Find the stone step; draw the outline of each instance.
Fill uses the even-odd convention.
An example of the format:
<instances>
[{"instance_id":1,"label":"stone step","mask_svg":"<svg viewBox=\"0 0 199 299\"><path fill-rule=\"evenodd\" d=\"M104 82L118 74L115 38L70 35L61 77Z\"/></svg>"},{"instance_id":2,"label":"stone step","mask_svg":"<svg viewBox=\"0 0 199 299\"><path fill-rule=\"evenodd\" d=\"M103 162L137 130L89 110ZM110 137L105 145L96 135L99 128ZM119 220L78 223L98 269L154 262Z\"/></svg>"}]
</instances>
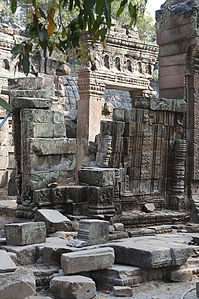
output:
<instances>
[{"instance_id":1,"label":"stone step","mask_svg":"<svg viewBox=\"0 0 199 299\"><path fill-rule=\"evenodd\" d=\"M34 274L36 282L36 286L37 290L42 290L44 287L49 286L50 280L51 280L51 276L59 272L60 267L47 267L43 265L34 266L30 265L32 266L27 266L27 270L28 268Z\"/></svg>"},{"instance_id":2,"label":"stone step","mask_svg":"<svg viewBox=\"0 0 199 299\"><path fill-rule=\"evenodd\" d=\"M189 214L184 212L179 212L168 210L163 210L159 211L155 211L147 214L140 211L137 211L133 213L123 213L123 215L116 221L123 223L126 228L134 228L147 227L157 225L155 226L165 225L184 224L188 222L189 222L190 218Z\"/></svg>"},{"instance_id":3,"label":"stone step","mask_svg":"<svg viewBox=\"0 0 199 299\"><path fill-rule=\"evenodd\" d=\"M23 97L14 97L11 104L15 107L14 108L20 109L27 108L40 108L38 109L45 108L43 109L50 108L52 105L52 100L48 98L41 98Z\"/></svg>"}]
</instances>

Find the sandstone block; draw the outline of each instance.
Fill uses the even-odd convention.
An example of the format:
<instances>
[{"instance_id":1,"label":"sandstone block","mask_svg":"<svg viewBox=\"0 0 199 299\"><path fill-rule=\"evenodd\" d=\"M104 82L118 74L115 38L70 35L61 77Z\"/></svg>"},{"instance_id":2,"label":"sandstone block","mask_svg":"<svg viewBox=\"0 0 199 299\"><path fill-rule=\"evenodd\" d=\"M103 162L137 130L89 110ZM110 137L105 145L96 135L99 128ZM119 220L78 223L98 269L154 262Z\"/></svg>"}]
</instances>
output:
<instances>
[{"instance_id":1,"label":"sandstone block","mask_svg":"<svg viewBox=\"0 0 199 299\"><path fill-rule=\"evenodd\" d=\"M191 281L192 279L192 271L187 269L188 270L184 269L186 270L180 270L172 271L169 276L171 277L169 277L172 281L179 282L184 282Z\"/></svg>"},{"instance_id":2,"label":"sandstone block","mask_svg":"<svg viewBox=\"0 0 199 299\"><path fill-rule=\"evenodd\" d=\"M196 282L196 297L199 298L199 282Z\"/></svg>"},{"instance_id":3,"label":"sandstone block","mask_svg":"<svg viewBox=\"0 0 199 299\"><path fill-rule=\"evenodd\" d=\"M113 110L113 120L116 121L124 121L124 111L125 113L124 109L121 109L117 108Z\"/></svg>"},{"instance_id":4,"label":"sandstone block","mask_svg":"<svg viewBox=\"0 0 199 299\"><path fill-rule=\"evenodd\" d=\"M96 186L103 186L101 187L110 186L114 186L115 180L115 169L113 168L99 168L96 167L92 168L84 168L80 170L78 174L79 178L79 181L85 183Z\"/></svg>"},{"instance_id":5,"label":"sandstone block","mask_svg":"<svg viewBox=\"0 0 199 299\"><path fill-rule=\"evenodd\" d=\"M4 273L0 274L0 298L5 299L23 299L35 293L36 292L36 288L35 279L33 272L24 268L18 268L15 272L11 273Z\"/></svg>"},{"instance_id":6,"label":"sandstone block","mask_svg":"<svg viewBox=\"0 0 199 299\"><path fill-rule=\"evenodd\" d=\"M155 208L155 205L152 203L148 203L144 205L144 210L147 212L154 212Z\"/></svg>"},{"instance_id":7,"label":"sandstone block","mask_svg":"<svg viewBox=\"0 0 199 299\"><path fill-rule=\"evenodd\" d=\"M124 132L124 129L125 123L120 121L101 121L100 124L100 131L102 135L120 136L122 136Z\"/></svg>"},{"instance_id":8,"label":"sandstone block","mask_svg":"<svg viewBox=\"0 0 199 299\"><path fill-rule=\"evenodd\" d=\"M113 265L114 261L114 252L112 248L107 247L103 248L102 248L86 250L75 252L62 254L61 259L61 266L63 271L66 275L69 274L73 274L82 272L86 272L96 270L109 268Z\"/></svg>"},{"instance_id":9,"label":"sandstone block","mask_svg":"<svg viewBox=\"0 0 199 299\"><path fill-rule=\"evenodd\" d=\"M46 227L44 222L28 222L26 223L20 223L6 224L4 227L6 237L6 241L8 245L22 245L35 244L42 243L46 241Z\"/></svg>"},{"instance_id":10,"label":"sandstone block","mask_svg":"<svg viewBox=\"0 0 199 299\"><path fill-rule=\"evenodd\" d=\"M132 297L133 293L132 288L127 286L114 286L113 289L114 296L119 297Z\"/></svg>"},{"instance_id":11,"label":"sandstone block","mask_svg":"<svg viewBox=\"0 0 199 299\"><path fill-rule=\"evenodd\" d=\"M8 79L10 89L21 90L25 89L34 90L41 89L42 87L42 78L39 78L25 77L23 78L12 78Z\"/></svg>"},{"instance_id":12,"label":"sandstone block","mask_svg":"<svg viewBox=\"0 0 199 299\"><path fill-rule=\"evenodd\" d=\"M6 251L0 250L0 273L9 272L14 272L16 269L17 268L15 264L8 253Z\"/></svg>"},{"instance_id":13,"label":"sandstone block","mask_svg":"<svg viewBox=\"0 0 199 299\"><path fill-rule=\"evenodd\" d=\"M50 108L52 105L52 101L50 99L36 98L31 98L25 97L27 98L21 97L14 97L12 100L12 104L15 108L19 109L28 108L40 108L38 109L45 108Z\"/></svg>"},{"instance_id":14,"label":"sandstone block","mask_svg":"<svg viewBox=\"0 0 199 299\"><path fill-rule=\"evenodd\" d=\"M45 209L38 209L35 215L35 221L43 221L45 222L48 233L52 233L58 231L70 231L72 227L72 224L70 220L65 216L58 211L57 210Z\"/></svg>"},{"instance_id":15,"label":"sandstone block","mask_svg":"<svg viewBox=\"0 0 199 299\"><path fill-rule=\"evenodd\" d=\"M124 224L120 223L116 223L112 226L114 226L115 231L124 231Z\"/></svg>"},{"instance_id":16,"label":"sandstone block","mask_svg":"<svg viewBox=\"0 0 199 299\"><path fill-rule=\"evenodd\" d=\"M83 276L77 275L75 276L61 276L53 278L50 283L50 287L52 294L56 297L54 298L65 299L90 299L95 298L96 292L95 282L91 279Z\"/></svg>"},{"instance_id":17,"label":"sandstone block","mask_svg":"<svg viewBox=\"0 0 199 299\"><path fill-rule=\"evenodd\" d=\"M85 241L89 244L87 245L93 245L97 244L106 243L108 242L109 232L109 222L107 221L92 219L86 219L84 220L80 220L79 225L78 233L77 238L81 240Z\"/></svg>"}]
</instances>

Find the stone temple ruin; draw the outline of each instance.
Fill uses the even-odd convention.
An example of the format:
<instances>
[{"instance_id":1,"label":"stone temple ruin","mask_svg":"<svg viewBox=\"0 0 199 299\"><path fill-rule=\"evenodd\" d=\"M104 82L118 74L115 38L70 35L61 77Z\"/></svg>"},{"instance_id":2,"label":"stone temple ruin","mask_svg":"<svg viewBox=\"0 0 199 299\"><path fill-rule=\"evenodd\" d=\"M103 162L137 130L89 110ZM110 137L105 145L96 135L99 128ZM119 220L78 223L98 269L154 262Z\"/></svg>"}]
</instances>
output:
<instances>
[{"instance_id":1,"label":"stone temple ruin","mask_svg":"<svg viewBox=\"0 0 199 299\"><path fill-rule=\"evenodd\" d=\"M132 287L144 282L166 278L172 281L190 281L196 278L199 271L198 243L199 184L198 98L198 58L198 22L199 2L195 0L187 1L167 0L156 13L157 39L158 45L141 42L136 31L118 27L114 24L107 38L107 44L105 48L99 43L92 45L87 35L83 36L92 60L78 71L78 79L72 78L62 66L58 66L54 60L36 55L32 58L32 75L28 77L12 78L9 59L3 57L1 68L6 69L6 76L1 81L1 93L14 107L12 120L0 129L0 155L5 164L1 163L1 181L12 180L11 171L15 171L17 199L16 216L18 220L4 226L5 238L0 239L0 278L16 281L19 274L23 279L28 275L26 282L31 287L23 290L20 299L30 295L32 289L40 291L45 289L47 294L56 298L73 298L88 299L95 298L96 289L106 289L118 296L132 297ZM122 92L127 99L128 105L111 108L106 96ZM159 53L159 99L150 85L154 66ZM12 37L7 27L2 27L0 37L3 41L7 35ZM2 41L2 53L9 52L10 44ZM8 296L7 290L0 285L0 296ZM1 260L7 260L6 265L1 266ZM13 141L7 142L8 135ZM75 113L77 105L77 122ZM129 109L129 98L132 105ZM2 110L1 119L5 116ZM13 164L9 162L12 156Z\"/></svg>"}]
</instances>

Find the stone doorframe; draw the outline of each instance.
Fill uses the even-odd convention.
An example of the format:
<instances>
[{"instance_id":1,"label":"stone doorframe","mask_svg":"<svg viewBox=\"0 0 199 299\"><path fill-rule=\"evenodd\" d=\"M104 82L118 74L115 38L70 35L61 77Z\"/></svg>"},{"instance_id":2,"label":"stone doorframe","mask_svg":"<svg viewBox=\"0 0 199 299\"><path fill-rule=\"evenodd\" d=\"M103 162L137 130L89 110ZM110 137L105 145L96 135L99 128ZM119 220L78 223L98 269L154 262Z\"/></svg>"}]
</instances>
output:
<instances>
[{"instance_id":1,"label":"stone doorframe","mask_svg":"<svg viewBox=\"0 0 199 299\"><path fill-rule=\"evenodd\" d=\"M88 150L88 143L95 140L95 136L100 133L100 123L102 111L102 102L105 88L124 90L131 92L131 97L152 94L153 92L150 86L150 81L152 78L153 69L159 49L156 45L142 42L139 38L137 32L133 30L129 30L113 26L107 38L106 46L104 49L101 43L97 42L94 46L87 36L85 39L85 44L87 45L89 61L88 65L80 69L78 76L78 84L80 99L78 103L77 139L77 170L81 169L81 162L86 155Z\"/></svg>"}]
</instances>

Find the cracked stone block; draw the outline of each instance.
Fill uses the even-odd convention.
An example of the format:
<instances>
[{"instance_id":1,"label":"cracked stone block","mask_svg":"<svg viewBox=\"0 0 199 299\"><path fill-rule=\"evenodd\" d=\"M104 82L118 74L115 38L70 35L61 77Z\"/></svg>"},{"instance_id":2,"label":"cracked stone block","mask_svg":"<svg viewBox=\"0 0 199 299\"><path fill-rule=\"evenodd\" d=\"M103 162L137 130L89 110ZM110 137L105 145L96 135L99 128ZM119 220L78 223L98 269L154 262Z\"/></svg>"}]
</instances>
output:
<instances>
[{"instance_id":1,"label":"cracked stone block","mask_svg":"<svg viewBox=\"0 0 199 299\"><path fill-rule=\"evenodd\" d=\"M49 209L39 209L41 210L37 210L35 217L35 221L43 221L45 222L48 233L52 233L58 231L71 231L72 227L72 222L65 216L58 211L57 210Z\"/></svg>"},{"instance_id":2,"label":"cracked stone block","mask_svg":"<svg viewBox=\"0 0 199 299\"><path fill-rule=\"evenodd\" d=\"M53 278L50 283L50 287L52 294L56 297L54 298L65 299L94 299L96 295L96 291L95 282L91 279L83 276L77 275L73 275L75 276L61 276Z\"/></svg>"},{"instance_id":3,"label":"cracked stone block","mask_svg":"<svg viewBox=\"0 0 199 299\"><path fill-rule=\"evenodd\" d=\"M113 292L114 296L119 297L132 297L133 293L132 288L127 286L114 286L113 288Z\"/></svg>"},{"instance_id":4,"label":"cracked stone block","mask_svg":"<svg viewBox=\"0 0 199 299\"><path fill-rule=\"evenodd\" d=\"M32 295L36 292L36 288L35 279L33 272L27 269L23 268L18 268L15 272L11 273L1 273L0 276L0 298L4 299L23 299L27 297L28 296Z\"/></svg>"},{"instance_id":5,"label":"cracked stone block","mask_svg":"<svg viewBox=\"0 0 199 299\"><path fill-rule=\"evenodd\" d=\"M14 272L17 268L15 263L13 261L10 256L6 251L0 250L0 273L10 272Z\"/></svg>"},{"instance_id":6,"label":"cracked stone block","mask_svg":"<svg viewBox=\"0 0 199 299\"><path fill-rule=\"evenodd\" d=\"M114 252L112 248L106 247L104 248L93 249L87 250L83 250L81 251L62 254L61 259L61 267L63 271L66 275L71 274L76 274L76 273L92 271L97 270L104 269L112 267L112 266L114 262Z\"/></svg>"},{"instance_id":7,"label":"cracked stone block","mask_svg":"<svg viewBox=\"0 0 199 299\"><path fill-rule=\"evenodd\" d=\"M7 245L25 245L42 243L46 241L46 227L44 222L29 222L25 223L21 223L5 224L4 229L6 237L6 241Z\"/></svg>"}]
</instances>

